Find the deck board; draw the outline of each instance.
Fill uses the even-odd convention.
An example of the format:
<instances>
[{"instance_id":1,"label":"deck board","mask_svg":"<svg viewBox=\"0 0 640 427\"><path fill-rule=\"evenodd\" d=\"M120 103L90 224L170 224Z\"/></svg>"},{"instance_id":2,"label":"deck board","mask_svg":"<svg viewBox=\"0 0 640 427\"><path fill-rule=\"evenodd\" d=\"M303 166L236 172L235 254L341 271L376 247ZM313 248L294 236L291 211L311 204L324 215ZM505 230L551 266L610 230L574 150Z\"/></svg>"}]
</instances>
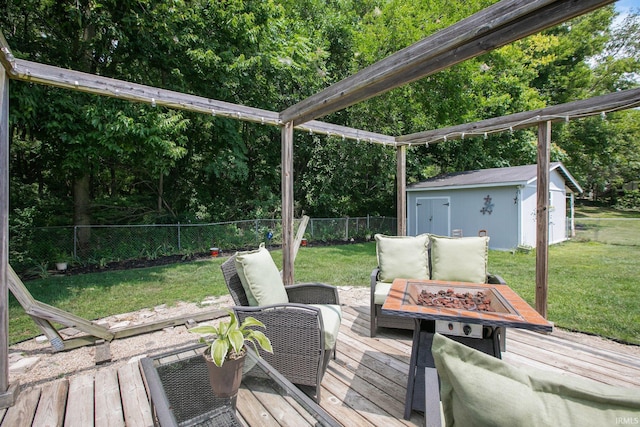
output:
<instances>
[{"instance_id":1,"label":"deck board","mask_svg":"<svg viewBox=\"0 0 640 427\"><path fill-rule=\"evenodd\" d=\"M94 374L87 374L71 377L69 381L68 401L73 403L73 405L68 405L66 413L64 427L94 427Z\"/></svg>"},{"instance_id":2,"label":"deck board","mask_svg":"<svg viewBox=\"0 0 640 427\"><path fill-rule=\"evenodd\" d=\"M140 369L137 363L128 363L118 368L118 376L120 387L120 391L125 421L125 425L132 427L148 427L154 425L148 400Z\"/></svg>"},{"instance_id":3,"label":"deck board","mask_svg":"<svg viewBox=\"0 0 640 427\"><path fill-rule=\"evenodd\" d=\"M95 378L95 392L94 396L95 406L95 427L118 427L125 426L119 387L117 376L117 369L109 368L97 370ZM74 403L70 401L70 406Z\"/></svg>"},{"instance_id":4,"label":"deck board","mask_svg":"<svg viewBox=\"0 0 640 427\"><path fill-rule=\"evenodd\" d=\"M66 405L68 388L69 384L67 379L61 379L45 384L42 388L41 394L37 409L33 421L33 426L54 426L63 425L64 416L64 412Z\"/></svg>"},{"instance_id":5,"label":"deck board","mask_svg":"<svg viewBox=\"0 0 640 427\"><path fill-rule=\"evenodd\" d=\"M375 338L369 338L369 306L343 306L343 320L338 339L337 358L330 363L322 383L321 406L344 426L364 427L381 425L402 427L423 425L424 417L414 411L409 421L403 419L408 367L411 351L411 333L407 331L380 328ZM0 427L30 426L46 419L48 425L81 426L151 426L151 409L137 364L118 367L105 366L92 373L86 373L28 388L21 391L14 406L0 412ZM547 334L509 329L507 336L507 352L503 355L504 361L517 366L528 366L596 380L604 383L640 389L640 358L605 345L598 346L569 339L561 333ZM243 402L240 418L249 425L302 425L312 422L299 414L295 402L285 412L277 413L270 412L272 394L241 390L239 397Z\"/></svg>"}]
</instances>

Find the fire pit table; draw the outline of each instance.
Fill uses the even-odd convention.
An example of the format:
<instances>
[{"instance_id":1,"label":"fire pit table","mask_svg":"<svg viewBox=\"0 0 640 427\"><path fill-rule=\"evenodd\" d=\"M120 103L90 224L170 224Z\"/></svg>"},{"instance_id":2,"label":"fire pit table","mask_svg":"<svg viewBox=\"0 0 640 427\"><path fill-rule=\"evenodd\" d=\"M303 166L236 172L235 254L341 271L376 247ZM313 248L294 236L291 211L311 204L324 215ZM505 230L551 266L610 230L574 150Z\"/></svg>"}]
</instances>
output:
<instances>
[{"instance_id":1,"label":"fire pit table","mask_svg":"<svg viewBox=\"0 0 640 427\"><path fill-rule=\"evenodd\" d=\"M424 412L425 398L424 367L435 367L431 352L431 346L434 333L438 332L468 346L500 358L504 328L511 327L546 332L552 331L552 324L542 317L524 300L505 284L483 284L429 280L395 279L381 310L386 314L413 318L417 321L414 331L404 418L409 419L412 408Z\"/></svg>"}]
</instances>

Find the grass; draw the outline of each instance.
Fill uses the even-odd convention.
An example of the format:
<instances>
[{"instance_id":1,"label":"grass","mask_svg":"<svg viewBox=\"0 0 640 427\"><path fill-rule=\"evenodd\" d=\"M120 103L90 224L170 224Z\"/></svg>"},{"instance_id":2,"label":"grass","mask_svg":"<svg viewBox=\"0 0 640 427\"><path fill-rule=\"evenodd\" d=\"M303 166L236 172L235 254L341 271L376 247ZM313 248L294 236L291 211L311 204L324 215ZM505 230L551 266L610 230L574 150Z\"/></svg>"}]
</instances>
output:
<instances>
[{"instance_id":1,"label":"grass","mask_svg":"<svg viewBox=\"0 0 640 427\"><path fill-rule=\"evenodd\" d=\"M637 261L640 256L640 246L626 246L605 244L597 242L581 242L571 241L549 247L548 319L561 328L593 334L629 343L640 344L640 313L639 306L640 278L638 274ZM509 285L513 289L530 304L535 307L535 253L527 254L491 251L489 264L491 271L501 275Z\"/></svg>"},{"instance_id":2,"label":"grass","mask_svg":"<svg viewBox=\"0 0 640 427\"><path fill-rule=\"evenodd\" d=\"M549 255L549 291L548 318L559 327L598 335L640 345L640 311L638 306L640 287L637 264L640 254L640 245L615 245L578 239L551 247ZM35 298L39 300L88 319L95 319L163 304L173 305L178 301L200 302L207 296L227 294L219 266L225 259L219 258L144 269L117 271L71 276L55 276L27 282L27 286ZM368 286L371 269L376 265L375 243L301 248L296 261L296 282L316 281L339 285ZM530 304L535 307L535 251L530 254L489 251L489 271L502 276L512 288ZM9 311L9 339L11 344L39 335L40 331L15 300L11 297ZM280 267L281 251L274 251L273 256ZM620 221L628 225L630 221Z\"/></svg>"},{"instance_id":3,"label":"grass","mask_svg":"<svg viewBox=\"0 0 640 427\"><path fill-rule=\"evenodd\" d=\"M216 258L157 267L67 276L51 276L41 279L29 281L25 284L34 297L38 300L87 319L96 319L115 314L129 312L162 304L173 305L179 301L198 303L208 296L227 295L227 289L219 267L226 258ZM296 279L300 282L323 282L338 285L366 285L371 269L371 264L375 262L375 245L357 245L305 248L299 252L296 262ZM13 344L41 334L40 330L11 294L9 305L9 342ZM273 257L280 268L282 259L281 250L273 251Z\"/></svg>"}]
</instances>

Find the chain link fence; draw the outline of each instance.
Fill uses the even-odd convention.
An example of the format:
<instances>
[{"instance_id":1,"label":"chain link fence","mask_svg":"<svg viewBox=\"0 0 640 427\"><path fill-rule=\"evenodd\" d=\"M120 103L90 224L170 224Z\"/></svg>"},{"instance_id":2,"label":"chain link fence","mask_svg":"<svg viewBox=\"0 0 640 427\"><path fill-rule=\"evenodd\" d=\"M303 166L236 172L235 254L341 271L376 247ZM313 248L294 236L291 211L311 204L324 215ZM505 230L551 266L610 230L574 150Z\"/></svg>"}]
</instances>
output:
<instances>
[{"instance_id":1,"label":"chain link fence","mask_svg":"<svg viewBox=\"0 0 640 427\"><path fill-rule=\"evenodd\" d=\"M636 246L640 245L640 218L575 218L575 239L581 241L595 241L608 244L631 246Z\"/></svg>"},{"instance_id":2,"label":"chain link fence","mask_svg":"<svg viewBox=\"0 0 640 427\"><path fill-rule=\"evenodd\" d=\"M134 259L155 259L162 256L179 255L186 257L208 252L213 246L227 252L241 249L257 247L261 242L275 246L282 245L282 225L280 219L257 219L251 220L202 224L117 225L54 227L39 228L13 233L10 242L10 262L17 271L36 268L47 269L59 262L73 262L85 265L96 265L103 266L110 262ZM396 235L396 218L367 216L363 217L331 218L311 218L306 228L305 237L309 243L319 242L358 241L370 239L376 233ZM300 220L295 220L294 231L298 228Z\"/></svg>"}]
</instances>

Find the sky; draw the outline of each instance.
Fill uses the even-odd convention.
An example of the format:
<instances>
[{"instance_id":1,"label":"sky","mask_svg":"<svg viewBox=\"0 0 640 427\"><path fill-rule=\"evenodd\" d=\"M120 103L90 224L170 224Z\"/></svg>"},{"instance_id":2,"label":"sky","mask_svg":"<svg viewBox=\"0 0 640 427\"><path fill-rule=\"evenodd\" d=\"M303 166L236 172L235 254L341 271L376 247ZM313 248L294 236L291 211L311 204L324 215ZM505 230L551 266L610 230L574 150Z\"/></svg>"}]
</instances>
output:
<instances>
[{"instance_id":1,"label":"sky","mask_svg":"<svg viewBox=\"0 0 640 427\"><path fill-rule=\"evenodd\" d=\"M619 0L614 3L615 10L619 13L619 16L615 18L613 22L613 26L616 27L622 23L631 10L635 11L636 13L640 13L640 0Z\"/></svg>"},{"instance_id":2,"label":"sky","mask_svg":"<svg viewBox=\"0 0 640 427\"><path fill-rule=\"evenodd\" d=\"M618 12L623 13L627 12L630 8L636 9L640 10L640 0L619 0L615 2L615 7Z\"/></svg>"}]
</instances>

